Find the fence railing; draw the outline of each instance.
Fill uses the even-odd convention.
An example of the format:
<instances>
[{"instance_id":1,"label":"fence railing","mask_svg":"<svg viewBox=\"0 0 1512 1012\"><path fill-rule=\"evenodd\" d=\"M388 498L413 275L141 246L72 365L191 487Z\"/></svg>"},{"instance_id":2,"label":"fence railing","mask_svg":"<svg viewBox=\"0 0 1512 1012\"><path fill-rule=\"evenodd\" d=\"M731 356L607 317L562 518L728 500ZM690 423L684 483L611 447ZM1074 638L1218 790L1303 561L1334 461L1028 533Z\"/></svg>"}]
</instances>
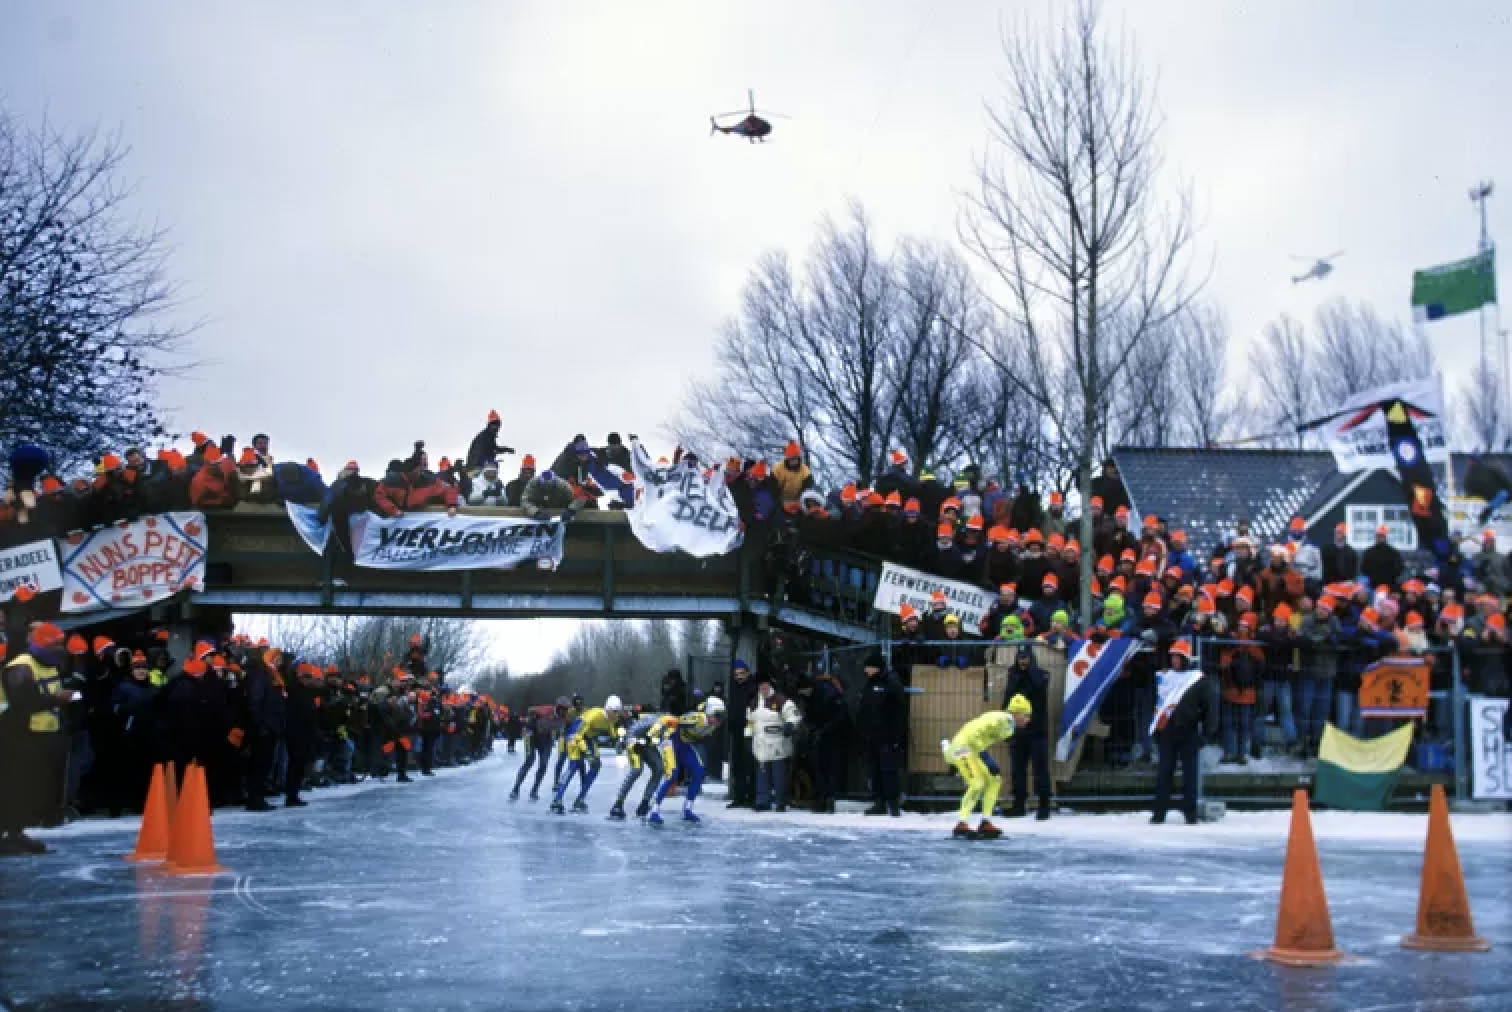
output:
<instances>
[{"instance_id":1,"label":"fence railing","mask_svg":"<svg viewBox=\"0 0 1512 1012\"><path fill-rule=\"evenodd\" d=\"M853 714L865 681L862 665L868 656L883 653L902 677L909 691L908 785L911 796L948 794L956 787L938 746L974 716L1003 704L1010 666L1020 646L1027 646L1050 678L1045 724L1056 794L1088 800L1138 802L1153 794L1157 745L1148 733L1156 701L1156 671L1166 663L1152 652L1136 655L1107 694L1072 761L1054 762L1053 753L1068 656L1041 641L1006 643L965 638L919 644L885 640L783 655L779 666L792 678L832 673L842 684ZM1207 727L1203 783L1206 796L1231 801L1282 802L1293 787L1310 783L1317 749L1326 722L1364 738L1384 734L1406 717L1361 716L1360 676L1381 653L1339 647L1317 652L1304 645L1204 638L1195 643L1196 661L1209 676L1193 690L1208 693L1208 708L1217 717ZM1435 644L1420 655L1429 673L1426 711L1416 719L1419 729L1405 770L1409 786L1443 781L1460 799L1471 796L1468 716L1471 696L1508 696L1508 650ZM859 764L852 763L847 781L854 795L867 788ZM1010 767L1007 746L993 751L1006 775ZM801 769L805 752L801 733L798 760Z\"/></svg>"}]
</instances>

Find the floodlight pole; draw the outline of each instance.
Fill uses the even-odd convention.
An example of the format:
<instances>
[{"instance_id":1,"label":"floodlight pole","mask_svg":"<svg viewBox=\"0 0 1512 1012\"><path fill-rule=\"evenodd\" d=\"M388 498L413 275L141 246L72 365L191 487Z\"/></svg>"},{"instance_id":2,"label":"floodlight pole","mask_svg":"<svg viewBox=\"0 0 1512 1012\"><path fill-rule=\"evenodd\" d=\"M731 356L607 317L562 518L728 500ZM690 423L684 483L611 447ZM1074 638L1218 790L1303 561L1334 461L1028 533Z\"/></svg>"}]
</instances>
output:
<instances>
[{"instance_id":1,"label":"floodlight pole","mask_svg":"<svg viewBox=\"0 0 1512 1012\"><path fill-rule=\"evenodd\" d=\"M1488 179L1480 182L1469 190L1469 198L1478 209L1480 228L1478 251L1483 253L1494 248L1489 235L1487 202L1494 192L1494 182ZM1498 351L1500 370L1503 386L1503 396L1509 407L1509 418L1512 418L1512 373L1509 369L1507 334L1499 325L1499 300L1497 306L1497 325L1494 329L1499 346ZM1485 371L1488 367L1489 341L1487 307L1483 305L1479 308L1481 368Z\"/></svg>"}]
</instances>

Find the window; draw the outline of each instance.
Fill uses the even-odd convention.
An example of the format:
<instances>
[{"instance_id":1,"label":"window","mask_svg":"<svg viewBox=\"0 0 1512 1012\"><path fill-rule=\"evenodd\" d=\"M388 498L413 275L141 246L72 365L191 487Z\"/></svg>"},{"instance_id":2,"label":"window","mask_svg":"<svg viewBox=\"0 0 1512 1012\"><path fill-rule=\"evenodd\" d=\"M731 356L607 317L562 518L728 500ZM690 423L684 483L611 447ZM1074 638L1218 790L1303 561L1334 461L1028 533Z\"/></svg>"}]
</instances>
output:
<instances>
[{"instance_id":1,"label":"window","mask_svg":"<svg viewBox=\"0 0 1512 1012\"><path fill-rule=\"evenodd\" d=\"M1385 524L1388 529L1388 543L1402 552L1413 551L1418 547L1416 528L1408 508L1404 505L1352 505L1347 506L1347 535L1349 543L1358 550L1363 550L1375 543L1375 532L1378 525Z\"/></svg>"}]
</instances>

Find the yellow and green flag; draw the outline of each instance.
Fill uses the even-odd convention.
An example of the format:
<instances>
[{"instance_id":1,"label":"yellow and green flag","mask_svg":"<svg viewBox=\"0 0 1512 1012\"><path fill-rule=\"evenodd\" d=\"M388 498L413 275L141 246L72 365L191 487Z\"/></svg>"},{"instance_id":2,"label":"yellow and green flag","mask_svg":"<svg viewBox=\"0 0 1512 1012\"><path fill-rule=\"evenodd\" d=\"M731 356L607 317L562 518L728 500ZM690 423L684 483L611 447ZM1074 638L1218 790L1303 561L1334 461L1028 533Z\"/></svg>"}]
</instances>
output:
<instances>
[{"instance_id":1,"label":"yellow and green flag","mask_svg":"<svg viewBox=\"0 0 1512 1012\"><path fill-rule=\"evenodd\" d=\"M1313 795L1313 802L1344 809L1375 811L1384 810L1395 786L1413 739L1413 724L1408 722L1392 732L1380 738L1361 740L1339 730L1330 723L1326 725L1319 750Z\"/></svg>"}]
</instances>

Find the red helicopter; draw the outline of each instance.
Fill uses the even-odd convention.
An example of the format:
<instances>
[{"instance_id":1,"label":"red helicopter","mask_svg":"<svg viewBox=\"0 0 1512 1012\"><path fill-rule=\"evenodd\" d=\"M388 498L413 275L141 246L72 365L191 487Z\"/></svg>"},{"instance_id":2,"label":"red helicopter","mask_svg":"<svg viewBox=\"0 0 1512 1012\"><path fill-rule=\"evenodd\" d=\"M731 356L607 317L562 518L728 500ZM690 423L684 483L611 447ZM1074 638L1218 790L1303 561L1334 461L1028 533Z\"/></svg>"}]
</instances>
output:
<instances>
[{"instance_id":1,"label":"red helicopter","mask_svg":"<svg viewBox=\"0 0 1512 1012\"><path fill-rule=\"evenodd\" d=\"M772 132L773 126L769 119L758 114L754 102L754 90L749 90L748 95L749 109L713 115L710 117L711 135L718 133L729 134L744 137L752 143L765 140ZM735 123L722 124L717 121L731 117L740 117ZM764 116L775 118L788 118L779 114L767 112Z\"/></svg>"}]
</instances>

